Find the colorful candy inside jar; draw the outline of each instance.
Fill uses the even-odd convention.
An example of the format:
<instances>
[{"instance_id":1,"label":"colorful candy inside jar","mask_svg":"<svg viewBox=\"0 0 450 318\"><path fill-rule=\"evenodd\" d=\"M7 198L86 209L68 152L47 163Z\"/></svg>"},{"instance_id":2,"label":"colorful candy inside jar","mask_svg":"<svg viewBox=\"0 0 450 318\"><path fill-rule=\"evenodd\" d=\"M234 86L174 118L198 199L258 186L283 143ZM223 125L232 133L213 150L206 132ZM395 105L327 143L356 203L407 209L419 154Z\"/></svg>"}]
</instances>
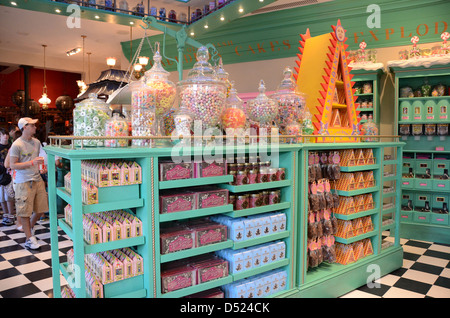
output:
<instances>
[{"instance_id":1,"label":"colorful candy inside jar","mask_svg":"<svg viewBox=\"0 0 450 318\"><path fill-rule=\"evenodd\" d=\"M280 129L282 134L288 134L285 130L286 126L291 123L296 122L300 122L300 115L306 103L306 97L304 93L299 92L296 84L292 77L293 73L292 69L289 67L285 67L283 74L283 79L278 87L276 92L270 97L278 102L278 114L275 120L276 123Z\"/></svg>"},{"instance_id":2,"label":"colorful candy inside jar","mask_svg":"<svg viewBox=\"0 0 450 318\"><path fill-rule=\"evenodd\" d=\"M164 116L171 110L175 100L176 94L176 85L168 79L170 73L163 68L161 62L162 58L160 54L159 44L157 41L156 46L156 51L153 58L154 63L152 68L145 73L145 83L148 88L148 92L153 96L154 107L158 123L159 134L165 135Z\"/></svg>"},{"instance_id":3,"label":"colorful candy inside jar","mask_svg":"<svg viewBox=\"0 0 450 318\"><path fill-rule=\"evenodd\" d=\"M74 132L74 136L85 136L83 137L101 136L105 136L105 124L109 117L109 109L105 102L97 98L96 93L91 93L88 98L77 104L73 112ZM88 139L84 140L75 140L74 142L75 146L101 147L104 146L104 141L99 139Z\"/></svg>"},{"instance_id":4,"label":"colorful candy inside jar","mask_svg":"<svg viewBox=\"0 0 450 318\"><path fill-rule=\"evenodd\" d=\"M226 106L222 113L221 118L222 126L226 133L236 134L236 129L244 128L246 123L246 115L243 109L243 101L237 96L237 91L234 87L234 81L231 85L230 94L226 101Z\"/></svg>"},{"instance_id":5,"label":"colorful candy inside jar","mask_svg":"<svg viewBox=\"0 0 450 318\"><path fill-rule=\"evenodd\" d=\"M361 126L361 134L365 136L370 136L368 137L362 138L362 141L367 142L372 142L377 141L377 138L369 137L378 135L378 128L376 124L374 123L373 123L372 119L368 119L368 121Z\"/></svg>"},{"instance_id":6,"label":"colorful candy inside jar","mask_svg":"<svg viewBox=\"0 0 450 318\"><path fill-rule=\"evenodd\" d=\"M266 88L263 80L261 80L258 88L259 92L258 96L248 102L248 115L250 119L258 123L260 128L268 129L272 129L272 122L276 117L278 113L278 103L274 100L268 97L265 93ZM267 134L271 134L268 131ZM261 130L259 132L261 135Z\"/></svg>"},{"instance_id":7,"label":"colorful candy inside jar","mask_svg":"<svg viewBox=\"0 0 450 318\"><path fill-rule=\"evenodd\" d=\"M107 121L105 127L105 132L106 136L119 137L124 137L128 136L128 125L124 119L122 119L118 113L114 113L112 118ZM105 139L105 147L128 147L128 139Z\"/></svg>"},{"instance_id":8,"label":"colorful candy inside jar","mask_svg":"<svg viewBox=\"0 0 450 318\"><path fill-rule=\"evenodd\" d=\"M179 92L180 103L180 107L184 107L190 111L194 117L194 120L198 120L202 121L203 129L216 127L219 123L220 119L225 102L227 89L225 83L217 79L216 73L208 62L209 54L208 50L204 45L197 50L197 61L194 65L192 70L188 74L187 78L177 84Z\"/></svg>"},{"instance_id":9,"label":"colorful candy inside jar","mask_svg":"<svg viewBox=\"0 0 450 318\"><path fill-rule=\"evenodd\" d=\"M152 90L144 83L145 75L141 80L134 82L130 85L132 92L132 107L131 116L132 136L140 137L147 136L155 136L156 119L155 106L155 97L152 93ZM153 146L154 143L152 139L133 139L132 144L135 146Z\"/></svg>"}]
</instances>

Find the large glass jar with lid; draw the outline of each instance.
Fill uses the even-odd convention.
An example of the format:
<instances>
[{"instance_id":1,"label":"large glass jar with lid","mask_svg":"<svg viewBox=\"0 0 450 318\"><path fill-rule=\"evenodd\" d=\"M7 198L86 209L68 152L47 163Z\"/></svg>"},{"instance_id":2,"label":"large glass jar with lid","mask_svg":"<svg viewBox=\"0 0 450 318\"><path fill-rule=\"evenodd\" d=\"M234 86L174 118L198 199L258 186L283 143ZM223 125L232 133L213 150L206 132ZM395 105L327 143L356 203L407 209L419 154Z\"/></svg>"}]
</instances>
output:
<instances>
[{"instance_id":1,"label":"large glass jar with lid","mask_svg":"<svg viewBox=\"0 0 450 318\"><path fill-rule=\"evenodd\" d=\"M197 61L189 72L187 78L177 83L178 92L180 100L180 106L189 110L193 115L195 121L202 121L202 125L203 129L212 128L216 127L219 123L226 98L226 85L217 78L215 70L208 61L209 59L209 53L207 47L203 46L198 49L196 56Z\"/></svg>"},{"instance_id":2,"label":"large glass jar with lid","mask_svg":"<svg viewBox=\"0 0 450 318\"><path fill-rule=\"evenodd\" d=\"M226 93L227 98L229 97L231 88L231 83L229 79L229 73L224 70L223 65L222 58L220 58L218 64L216 68L216 75L219 80L224 82L227 88L227 95Z\"/></svg>"},{"instance_id":3,"label":"large glass jar with lid","mask_svg":"<svg viewBox=\"0 0 450 318\"><path fill-rule=\"evenodd\" d=\"M306 102L305 94L301 93L292 77L293 73L292 69L289 67L285 67L283 74L283 79L278 87L276 92L270 97L278 102L278 114L275 120L282 134L286 134L286 127L288 124L292 125L296 122L300 122L301 120L300 116L305 106Z\"/></svg>"},{"instance_id":4,"label":"large glass jar with lid","mask_svg":"<svg viewBox=\"0 0 450 318\"><path fill-rule=\"evenodd\" d=\"M140 80L130 83L132 97L131 104L131 116L132 136L134 137L155 136L156 118L156 106L155 97L153 94L153 90L145 84L146 79L144 75ZM155 144L153 139L133 139L132 145L137 146L144 146L151 147Z\"/></svg>"},{"instance_id":5,"label":"large glass jar with lid","mask_svg":"<svg viewBox=\"0 0 450 318\"><path fill-rule=\"evenodd\" d=\"M272 129L272 124L278 113L278 103L274 100L268 97L265 93L266 89L265 84L263 80L261 80L258 88L259 94L253 99L249 100L247 108L249 118L257 123L258 123L259 128L264 128L268 130Z\"/></svg>"},{"instance_id":6,"label":"large glass jar with lid","mask_svg":"<svg viewBox=\"0 0 450 318\"><path fill-rule=\"evenodd\" d=\"M109 108L105 102L97 98L97 94L93 93L90 93L88 98L75 105L76 106L73 112L73 122L74 136L92 137L95 136L105 136L105 124L109 117L110 112ZM87 139L85 140L75 140L75 146L101 147L104 146L104 140L96 139Z\"/></svg>"},{"instance_id":7,"label":"large glass jar with lid","mask_svg":"<svg viewBox=\"0 0 450 318\"><path fill-rule=\"evenodd\" d=\"M169 78L170 73L163 68L161 62L162 58L160 54L160 49L158 41L156 44L156 51L153 57L154 64L153 64L152 68L145 73L145 82L147 87L149 87L154 97L156 115L159 127L158 128L162 135L164 134L163 119L164 115L169 112L174 103L176 96L176 86Z\"/></svg>"},{"instance_id":8,"label":"large glass jar with lid","mask_svg":"<svg viewBox=\"0 0 450 318\"><path fill-rule=\"evenodd\" d=\"M128 136L128 125L126 119L121 117L119 113L114 113L112 117L106 121L105 128L105 135L115 137L124 137ZM105 139L105 147L128 147L128 139Z\"/></svg>"},{"instance_id":9,"label":"large glass jar with lid","mask_svg":"<svg viewBox=\"0 0 450 318\"><path fill-rule=\"evenodd\" d=\"M221 119L222 127L225 130L226 134L236 134L236 129L242 128L243 129L245 128L246 120L246 116L245 112L243 108L243 102L238 96L237 91L234 86L234 82L231 82L231 87L229 96L226 101L225 107L222 113Z\"/></svg>"}]
</instances>

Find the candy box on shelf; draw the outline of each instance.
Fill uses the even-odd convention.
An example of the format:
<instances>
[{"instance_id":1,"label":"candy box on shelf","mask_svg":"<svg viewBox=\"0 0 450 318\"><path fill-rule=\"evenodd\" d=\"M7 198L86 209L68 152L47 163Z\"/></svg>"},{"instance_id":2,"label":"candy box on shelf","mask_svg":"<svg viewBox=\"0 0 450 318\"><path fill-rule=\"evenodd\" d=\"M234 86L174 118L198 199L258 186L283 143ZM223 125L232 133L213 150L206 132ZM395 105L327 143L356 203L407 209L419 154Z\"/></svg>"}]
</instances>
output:
<instances>
[{"instance_id":1,"label":"candy box on shelf","mask_svg":"<svg viewBox=\"0 0 450 318\"><path fill-rule=\"evenodd\" d=\"M184 288L192 286L197 284L196 279L195 270L191 267L187 265L165 270L163 269L161 272L161 291L163 294Z\"/></svg>"},{"instance_id":2,"label":"candy box on shelf","mask_svg":"<svg viewBox=\"0 0 450 318\"><path fill-rule=\"evenodd\" d=\"M195 235L192 230L181 226L175 226L173 227L161 229L160 240L161 250L161 254L165 254L179 251L196 247L194 239L195 239Z\"/></svg>"},{"instance_id":3,"label":"candy box on shelf","mask_svg":"<svg viewBox=\"0 0 450 318\"><path fill-rule=\"evenodd\" d=\"M225 295L223 291L219 288L214 288L209 290L208 290L193 294L186 296L186 298L225 298Z\"/></svg>"},{"instance_id":4,"label":"candy box on shelf","mask_svg":"<svg viewBox=\"0 0 450 318\"><path fill-rule=\"evenodd\" d=\"M225 160L216 160L212 162L200 161L202 162L195 162L194 165L194 177L199 178L203 177L207 177L222 176L227 174L227 164Z\"/></svg>"},{"instance_id":5,"label":"candy box on shelf","mask_svg":"<svg viewBox=\"0 0 450 318\"><path fill-rule=\"evenodd\" d=\"M196 272L197 282L198 284L203 283L210 281L228 276L228 261L222 259L217 257L212 257L208 259L195 262L189 264Z\"/></svg>"},{"instance_id":6,"label":"candy box on shelf","mask_svg":"<svg viewBox=\"0 0 450 318\"><path fill-rule=\"evenodd\" d=\"M203 224L189 225L189 228L193 231L195 240L195 246L198 247L216 243L223 242L227 240L227 226L222 224L212 222L208 222Z\"/></svg>"},{"instance_id":7,"label":"candy box on shelf","mask_svg":"<svg viewBox=\"0 0 450 318\"><path fill-rule=\"evenodd\" d=\"M227 189L223 189L212 187L203 187L198 189L200 191L196 191L198 198L198 209L214 207L218 206L227 205L228 203L228 199L229 193Z\"/></svg>"},{"instance_id":8,"label":"candy box on shelf","mask_svg":"<svg viewBox=\"0 0 450 318\"><path fill-rule=\"evenodd\" d=\"M182 191L175 191L177 192L169 191L165 191L160 193L160 213L170 213L191 210L197 209L197 197L194 192Z\"/></svg>"},{"instance_id":9,"label":"candy box on shelf","mask_svg":"<svg viewBox=\"0 0 450 318\"><path fill-rule=\"evenodd\" d=\"M175 163L171 161L159 161L159 173L160 171L159 180L162 181L166 181L184 179L189 179L194 177L194 170L192 162L187 162Z\"/></svg>"}]
</instances>

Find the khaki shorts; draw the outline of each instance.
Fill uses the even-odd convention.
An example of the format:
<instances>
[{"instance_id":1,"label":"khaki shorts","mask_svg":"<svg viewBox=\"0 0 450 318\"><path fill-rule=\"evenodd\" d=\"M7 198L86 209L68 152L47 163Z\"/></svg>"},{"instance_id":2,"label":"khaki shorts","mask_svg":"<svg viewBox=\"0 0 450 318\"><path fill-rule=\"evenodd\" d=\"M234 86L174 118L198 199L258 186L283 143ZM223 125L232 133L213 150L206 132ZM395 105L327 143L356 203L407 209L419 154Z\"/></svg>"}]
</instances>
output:
<instances>
[{"instance_id":1,"label":"khaki shorts","mask_svg":"<svg viewBox=\"0 0 450 318\"><path fill-rule=\"evenodd\" d=\"M48 198L47 193L45 189L45 185L44 181L30 181L23 183L19 183L15 185L15 203L17 216L22 217L30 217L33 212L38 213L43 213L49 211L48 202Z\"/></svg>"}]
</instances>

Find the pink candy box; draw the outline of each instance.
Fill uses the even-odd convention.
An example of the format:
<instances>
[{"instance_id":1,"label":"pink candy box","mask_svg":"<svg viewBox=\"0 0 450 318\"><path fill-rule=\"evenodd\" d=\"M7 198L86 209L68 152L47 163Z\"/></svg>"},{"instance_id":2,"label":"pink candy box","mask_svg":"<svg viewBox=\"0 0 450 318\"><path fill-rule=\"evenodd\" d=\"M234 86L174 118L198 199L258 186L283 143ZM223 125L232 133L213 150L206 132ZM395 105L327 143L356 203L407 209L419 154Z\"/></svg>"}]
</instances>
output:
<instances>
[{"instance_id":1,"label":"pink candy box","mask_svg":"<svg viewBox=\"0 0 450 318\"><path fill-rule=\"evenodd\" d=\"M195 237L195 246L198 247L216 243L223 242L227 240L227 227L226 225L210 222L212 223L198 224L189 227L193 230Z\"/></svg>"},{"instance_id":2,"label":"pink candy box","mask_svg":"<svg viewBox=\"0 0 450 318\"><path fill-rule=\"evenodd\" d=\"M165 254L187 249L193 248L195 247L194 242L195 237L193 231L180 226L178 227L174 227L161 230L160 239L161 250L161 254Z\"/></svg>"},{"instance_id":3,"label":"pink candy box","mask_svg":"<svg viewBox=\"0 0 450 318\"><path fill-rule=\"evenodd\" d=\"M210 259L190 264L196 271L197 276L197 280L198 284L203 283L228 276L228 261L218 258L212 258Z\"/></svg>"},{"instance_id":4,"label":"pink candy box","mask_svg":"<svg viewBox=\"0 0 450 318\"><path fill-rule=\"evenodd\" d=\"M165 194L167 193L160 194L160 213L170 213L191 210L197 209L196 195L192 192L180 192L173 194Z\"/></svg>"},{"instance_id":5,"label":"pink candy box","mask_svg":"<svg viewBox=\"0 0 450 318\"><path fill-rule=\"evenodd\" d=\"M214 288L209 290L208 290L193 294L187 296L184 298L225 298L225 295L223 291L219 288Z\"/></svg>"},{"instance_id":6,"label":"pink candy box","mask_svg":"<svg viewBox=\"0 0 450 318\"><path fill-rule=\"evenodd\" d=\"M215 207L218 206L227 205L228 203L228 190L224 189L214 188L205 188L203 191L197 192L198 198L198 209L205 208Z\"/></svg>"},{"instance_id":7,"label":"pink candy box","mask_svg":"<svg viewBox=\"0 0 450 318\"><path fill-rule=\"evenodd\" d=\"M193 178L194 174L193 163L191 162L188 163L184 162L180 163L176 163L169 161L163 161L159 163L160 177L159 181L166 181Z\"/></svg>"},{"instance_id":8,"label":"pink candy box","mask_svg":"<svg viewBox=\"0 0 450 318\"><path fill-rule=\"evenodd\" d=\"M184 266L166 270L161 271L161 292L165 293L192 286L196 284L195 271L189 266Z\"/></svg>"},{"instance_id":9,"label":"pink candy box","mask_svg":"<svg viewBox=\"0 0 450 318\"><path fill-rule=\"evenodd\" d=\"M202 162L198 162L194 163L194 176L197 178L205 177L222 176L227 174L227 166L226 161L219 162L213 161L215 162L210 163L203 161Z\"/></svg>"}]
</instances>

